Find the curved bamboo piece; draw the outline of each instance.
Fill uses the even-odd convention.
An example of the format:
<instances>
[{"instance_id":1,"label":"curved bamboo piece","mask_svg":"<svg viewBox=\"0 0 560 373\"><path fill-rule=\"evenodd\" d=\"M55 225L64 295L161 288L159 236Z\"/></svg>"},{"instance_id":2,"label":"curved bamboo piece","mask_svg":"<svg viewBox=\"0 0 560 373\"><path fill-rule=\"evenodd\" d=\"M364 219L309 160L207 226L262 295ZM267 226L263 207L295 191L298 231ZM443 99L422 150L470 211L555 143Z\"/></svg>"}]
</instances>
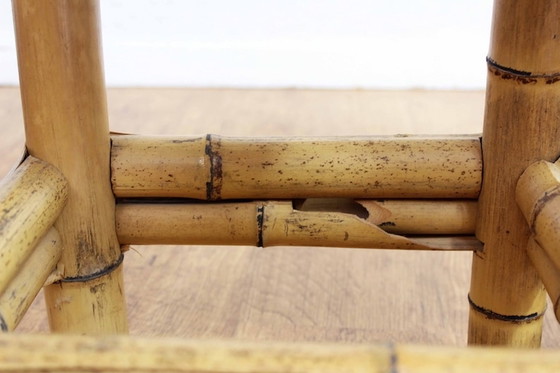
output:
<instances>
[{"instance_id":1,"label":"curved bamboo piece","mask_svg":"<svg viewBox=\"0 0 560 373\"><path fill-rule=\"evenodd\" d=\"M13 8L27 148L30 154L55 165L67 178L70 188L68 204L55 224L65 245L62 258L66 278L82 282L79 297L74 288L67 295L61 290L67 286L51 285L46 288L47 299L54 301L53 306L70 303L88 317L97 318L95 306L101 298L106 301L105 309L111 309L113 313L104 313L105 320L99 323L97 331L113 333L127 331L126 312L119 271L108 274L120 260L121 251L114 228L114 198L110 185L110 144L99 30L99 3L95 0L66 1L50 0L41 1L27 0L13 0ZM51 325L65 325L66 329L60 331L81 333L83 329L81 323L70 324L53 320L56 315L64 320L71 319L70 315L59 312L50 315ZM114 281L113 285L93 288L88 280L99 273Z\"/></svg>"},{"instance_id":2,"label":"curved bamboo piece","mask_svg":"<svg viewBox=\"0 0 560 373\"><path fill-rule=\"evenodd\" d=\"M242 373L257 372L280 373L288 372L353 373L455 373L479 372L492 373L512 373L525 372L556 373L560 368L560 357L556 351L535 350L441 347L424 347L408 345L351 345L316 343L263 343L200 341L169 339L155 339L121 336L89 337L85 336L35 335L0 335L0 370L4 372L52 373L61 371L86 372L116 371L125 373L142 372L185 372Z\"/></svg>"},{"instance_id":3,"label":"curved bamboo piece","mask_svg":"<svg viewBox=\"0 0 560 373\"><path fill-rule=\"evenodd\" d=\"M475 136L440 138L406 137L368 138L360 137L338 138L268 138L254 139L230 138L211 135L193 138L130 136L112 136L112 179L113 191L117 197L180 197L207 200L234 199L284 199L318 197L383 198L477 198L480 190L482 163L479 138Z\"/></svg>"},{"instance_id":4,"label":"curved bamboo piece","mask_svg":"<svg viewBox=\"0 0 560 373\"><path fill-rule=\"evenodd\" d=\"M67 200L68 189L66 180L60 172L53 166L30 156L16 169L0 182L0 294L4 291L21 266L32 252L37 244L53 224L60 214Z\"/></svg>"},{"instance_id":5,"label":"curved bamboo piece","mask_svg":"<svg viewBox=\"0 0 560 373\"><path fill-rule=\"evenodd\" d=\"M424 250L480 250L480 244L471 237L432 237L428 239L408 238L388 233L382 229L383 223L409 220L414 211L408 211L406 216L387 221L380 218L379 214L369 216L365 207L378 213L380 208L390 216L390 211L377 205L373 210L374 202L364 201L349 206L348 201L334 200L340 204L320 205L321 211L313 211L318 206L312 202L295 210L291 201L263 201L223 203L153 203L119 203L116 210L117 232L120 242L124 245L137 244L141 245L160 244L221 245L246 245L263 247L276 246L311 246ZM429 202L411 201L411 207L426 206ZM403 215L403 207L408 201L396 202L401 210L399 214ZM471 210L467 219L473 220L475 210ZM450 220L448 214L434 221ZM347 209L361 207L360 211L352 211ZM466 233L462 231L449 233L457 235ZM462 211L461 206L455 206L455 211ZM461 214L454 219L459 220L465 217ZM432 225L426 225L424 229L429 229ZM452 202L446 201L443 205L448 205Z\"/></svg>"},{"instance_id":6,"label":"curved bamboo piece","mask_svg":"<svg viewBox=\"0 0 560 373\"><path fill-rule=\"evenodd\" d=\"M13 331L19 323L48 278L55 268L61 256L62 250L62 244L57 231L52 227L36 246L34 250L21 267L19 272L0 295L0 330L5 331Z\"/></svg>"},{"instance_id":7,"label":"curved bamboo piece","mask_svg":"<svg viewBox=\"0 0 560 373\"><path fill-rule=\"evenodd\" d=\"M560 1L517 1L495 0L491 45L488 60L488 82L486 94L486 108L482 140L484 159L483 183L478 207L477 236L484 244L484 251L473 256L470 297L469 343L536 347L540 345L543 313L545 309L545 296L542 284L527 254L526 245L531 233L515 201L515 189L519 175L536 159L555 160L559 154L560 133L558 123L560 112L560 87L557 82L560 71L560 62L557 41L551 36L559 34Z\"/></svg>"}]
</instances>

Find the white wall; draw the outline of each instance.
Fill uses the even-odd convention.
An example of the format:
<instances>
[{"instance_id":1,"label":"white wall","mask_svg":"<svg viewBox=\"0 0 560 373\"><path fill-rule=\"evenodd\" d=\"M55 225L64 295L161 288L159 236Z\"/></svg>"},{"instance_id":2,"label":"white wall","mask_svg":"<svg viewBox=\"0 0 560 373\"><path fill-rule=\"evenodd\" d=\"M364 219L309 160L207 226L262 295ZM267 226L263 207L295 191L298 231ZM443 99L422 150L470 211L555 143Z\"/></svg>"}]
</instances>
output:
<instances>
[{"instance_id":1,"label":"white wall","mask_svg":"<svg viewBox=\"0 0 560 373\"><path fill-rule=\"evenodd\" d=\"M220 0L101 0L106 76L109 86L197 86L359 88L397 88L484 89L486 73L485 61L488 45L492 2L488 0L457 1L441 0ZM17 76L10 1L0 0L0 84L17 84Z\"/></svg>"}]
</instances>

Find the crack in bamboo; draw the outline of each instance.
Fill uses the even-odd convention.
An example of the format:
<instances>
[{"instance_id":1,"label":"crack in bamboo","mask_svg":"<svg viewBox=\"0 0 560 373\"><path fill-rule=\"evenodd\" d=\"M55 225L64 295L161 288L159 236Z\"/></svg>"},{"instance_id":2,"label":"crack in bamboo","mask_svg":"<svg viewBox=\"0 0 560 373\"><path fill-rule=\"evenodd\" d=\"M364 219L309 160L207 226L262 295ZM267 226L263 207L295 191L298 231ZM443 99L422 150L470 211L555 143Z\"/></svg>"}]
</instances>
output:
<instances>
[{"instance_id":1,"label":"crack in bamboo","mask_svg":"<svg viewBox=\"0 0 560 373\"><path fill-rule=\"evenodd\" d=\"M347 204L337 205L340 199L335 199L334 204L324 203L325 199L321 199L308 205L304 202L299 208L294 208L293 201L246 201L248 202L163 204L153 203L117 203L116 218L119 241L124 245L141 244L247 245L260 247L281 246L315 246L361 248L410 249L431 250L479 250L481 246L479 242L468 236L450 237L448 235L472 234L472 222L470 231L452 231L439 236L407 237L387 232L375 222L371 220L366 210L357 203L351 206L359 206L365 211L356 213L346 209ZM429 211L437 210L440 203L445 206L439 210L446 211L445 205L461 205L466 202L455 202L403 201L404 205L408 203L432 206ZM467 219L471 222L475 215L475 209L466 209L463 214L437 217L434 221ZM414 224L405 223L410 217L404 215L402 207L395 212L396 228L408 227ZM371 209L372 205L361 199L360 203L365 204ZM389 210L394 205L385 200L388 205ZM328 210L313 211L317 208L323 209L328 207ZM469 206L475 206L474 202L468 202ZM414 215L414 210L406 213ZM458 226L452 222L450 226Z\"/></svg>"}]
</instances>

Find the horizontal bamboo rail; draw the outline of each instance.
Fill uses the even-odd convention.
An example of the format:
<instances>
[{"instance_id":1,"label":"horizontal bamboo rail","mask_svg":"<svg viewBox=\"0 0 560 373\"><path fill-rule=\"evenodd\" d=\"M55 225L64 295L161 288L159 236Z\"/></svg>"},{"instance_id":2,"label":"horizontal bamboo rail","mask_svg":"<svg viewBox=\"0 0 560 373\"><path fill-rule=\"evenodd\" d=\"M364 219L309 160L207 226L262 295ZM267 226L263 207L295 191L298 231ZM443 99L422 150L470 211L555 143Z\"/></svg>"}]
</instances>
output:
<instances>
[{"instance_id":1,"label":"horizontal bamboo rail","mask_svg":"<svg viewBox=\"0 0 560 373\"><path fill-rule=\"evenodd\" d=\"M121 244L136 244L140 245L161 244L232 245L246 245L263 247L276 246L310 246L426 250L480 250L480 243L472 237L448 237L408 238L386 232L381 227L401 228L399 223L404 221L404 227L415 221L414 210L406 211L403 207L408 204L413 208L420 206L434 213L437 209L438 201L384 201L379 204L373 201L360 201L336 200L337 204L326 204L324 200L301 204L301 210L295 209L291 201L211 203L175 203L171 204L121 203L117 205L116 214L117 235ZM439 216L432 216L435 223L426 226L422 234L437 234L432 229L439 221L449 220L451 228L459 226L461 232L449 232L455 235L472 233L477 204L472 201L442 201L444 213ZM469 221L470 232L461 225L465 220ZM393 205L397 207L395 220L391 214ZM455 214L444 214L447 210Z\"/></svg>"},{"instance_id":2,"label":"horizontal bamboo rail","mask_svg":"<svg viewBox=\"0 0 560 373\"><path fill-rule=\"evenodd\" d=\"M0 335L0 372L25 372L29 373L66 372L173 372L244 373L255 372L282 373L286 372L333 373L469 373L473 372L502 373L532 372L537 373L557 373L560 369L560 356L556 351L492 348L423 347L407 345L347 345L300 343L257 343L179 340L175 339L155 339L121 336L90 337L86 336L36 335Z\"/></svg>"},{"instance_id":3,"label":"horizontal bamboo rail","mask_svg":"<svg viewBox=\"0 0 560 373\"><path fill-rule=\"evenodd\" d=\"M111 163L113 192L118 197L179 197L206 200L235 199L284 199L318 197L379 198L477 198L481 187L482 160L479 136L447 137L394 137L304 138L230 138L211 135L191 138L152 137L127 135L113 135Z\"/></svg>"},{"instance_id":4,"label":"horizontal bamboo rail","mask_svg":"<svg viewBox=\"0 0 560 373\"><path fill-rule=\"evenodd\" d=\"M58 232L52 227L40 241L33 251L22 265L19 271L0 296L0 330L5 331L12 331L18 325L22 318L51 273L52 273L61 257L62 249L62 244Z\"/></svg>"},{"instance_id":5,"label":"horizontal bamboo rail","mask_svg":"<svg viewBox=\"0 0 560 373\"><path fill-rule=\"evenodd\" d=\"M60 172L53 166L30 156L0 183L0 293L4 291L21 266L36 246L39 241L52 226L64 207L68 192L66 180Z\"/></svg>"}]
</instances>

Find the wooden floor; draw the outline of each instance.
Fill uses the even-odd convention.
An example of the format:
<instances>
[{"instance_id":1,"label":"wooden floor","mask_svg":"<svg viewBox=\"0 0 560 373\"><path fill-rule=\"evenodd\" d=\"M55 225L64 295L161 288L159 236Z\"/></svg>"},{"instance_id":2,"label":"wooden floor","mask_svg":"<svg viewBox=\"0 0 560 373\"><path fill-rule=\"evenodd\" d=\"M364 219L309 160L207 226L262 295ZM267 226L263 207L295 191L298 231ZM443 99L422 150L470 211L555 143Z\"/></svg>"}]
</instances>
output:
<instances>
[{"instance_id":1,"label":"wooden floor","mask_svg":"<svg viewBox=\"0 0 560 373\"><path fill-rule=\"evenodd\" d=\"M455 345L466 345L466 336L471 253L400 252L317 248L185 247L134 247L126 254L125 274L131 333L137 335L159 335L201 338L229 338L256 340L366 342L402 342ZM149 134L197 134L210 133L245 136L326 135L383 135L401 133L443 134L480 133L482 126L484 94L480 92L376 91L244 90L213 89L112 89L108 94L111 126L113 131ZM23 147L22 115L18 89L0 87L0 121L3 135L0 139L0 176L6 174L20 154ZM45 332L47 328L42 296L38 298L19 328L18 332ZM551 312L547 312L543 342L544 347L560 347L560 329Z\"/></svg>"}]
</instances>

